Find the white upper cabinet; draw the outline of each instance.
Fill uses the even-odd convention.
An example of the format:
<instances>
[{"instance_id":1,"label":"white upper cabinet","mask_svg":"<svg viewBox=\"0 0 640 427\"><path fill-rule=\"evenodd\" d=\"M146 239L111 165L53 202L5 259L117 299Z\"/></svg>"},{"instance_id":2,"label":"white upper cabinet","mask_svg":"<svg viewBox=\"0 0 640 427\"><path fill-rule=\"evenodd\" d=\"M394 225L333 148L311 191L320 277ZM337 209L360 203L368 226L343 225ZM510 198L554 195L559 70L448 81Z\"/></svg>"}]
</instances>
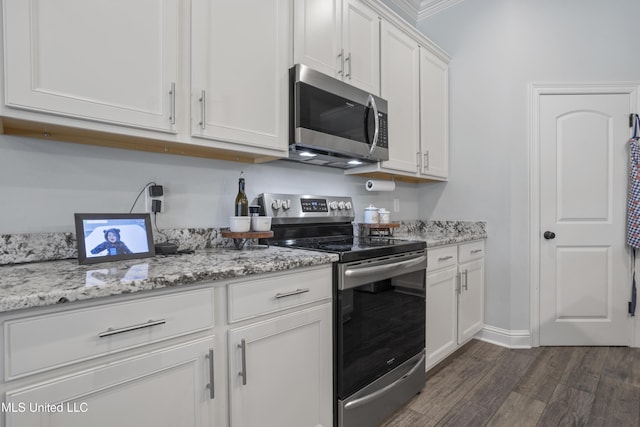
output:
<instances>
[{"instance_id":1,"label":"white upper cabinet","mask_svg":"<svg viewBox=\"0 0 640 427\"><path fill-rule=\"evenodd\" d=\"M420 138L420 77L419 72L420 50L417 42L398 28L383 20L382 25L381 50L382 67L381 97L387 100L388 104L389 160L381 162L383 168L412 173L416 173Z\"/></svg>"},{"instance_id":2,"label":"white upper cabinet","mask_svg":"<svg viewBox=\"0 0 640 427\"><path fill-rule=\"evenodd\" d=\"M379 5L378 15L382 17L381 24L380 62L381 98L388 100L388 118L389 160L347 170L345 174L372 176L378 177L385 176L413 182L434 181L446 181L448 177L448 107L448 58L447 54L392 13Z\"/></svg>"},{"instance_id":3,"label":"white upper cabinet","mask_svg":"<svg viewBox=\"0 0 640 427\"><path fill-rule=\"evenodd\" d=\"M305 64L318 71L339 79L373 94L380 95L380 18L376 12L359 0L295 0L294 5L294 62Z\"/></svg>"},{"instance_id":4,"label":"white upper cabinet","mask_svg":"<svg viewBox=\"0 0 640 427\"><path fill-rule=\"evenodd\" d=\"M4 103L9 107L126 126L173 133L175 129L175 85L178 80L178 41L179 23L178 0L140 0L133 2L126 0L99 1L95 0L7 0L3 2L5 95Z\"/></svg>"},{"instance_id":5,"label":"white upper cabinet","mask_svg":"<svg viewBox=\"0 0 640 427\"><path fill-rule=\"evenodd\" d=\"M376 95L380 93L380 19L377 13L358 0L344 0L343 24L343 38L344 60L343 77L345 81L368 92Z\"/></svg>"},{"instance_id":6,"label":"white upper cabinet","mask_svg":"<svg viewBox=\"0 0 640 427\"><path fill-rule=\"evenodd\" d=\"M288 71L290 64L291 33L289 0L258 0L248 1L226 0L192 0L192 60L191 127L193 136L280 151L285 156L288 149Z\"/></svg>"},{"instance_id":7,"label":"white upper cabinet","mask_svg":"<svg viewBox=\"0 0 640 427\"><path fill-rule=\"evenodd\" d=\"M420 167L420 174L436 179L447 179L449 171L448 145L448 127L449 123L448 112L448 64L422 46L420 56L420 80L421 84L420 97L421 120L420 149L421 156Z\"/></svg>"},{"instance_id":8,"label":"white upper cabinet","mask_svg":"<svg viewBox=\"0 0 640 427\"><path fill-rule=\"evenodd\" d=\"M294 62L304 64L320 72L337 78L341 78L342 67L340 54L342 47L342 0L295 0L294 5Z\"/></svg>"}]
</instances>

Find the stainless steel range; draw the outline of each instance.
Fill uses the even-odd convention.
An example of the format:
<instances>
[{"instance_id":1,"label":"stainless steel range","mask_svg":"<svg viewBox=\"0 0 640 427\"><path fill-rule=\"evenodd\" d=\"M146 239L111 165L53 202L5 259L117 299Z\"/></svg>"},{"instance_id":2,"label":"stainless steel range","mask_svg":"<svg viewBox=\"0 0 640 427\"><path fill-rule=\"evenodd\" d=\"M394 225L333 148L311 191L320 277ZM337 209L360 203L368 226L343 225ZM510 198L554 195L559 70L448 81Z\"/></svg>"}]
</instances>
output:
<instances>
[{"instance_id":1,"label":"stainless steel range","mask_svg":"<svg viewBox=\"0 0 640 427\"><path fill-rule=\"evenodd\" d=\"M425 377L425 273L427 264L426 243L385 237L356 237L353 232L354 206L350 197L279 194L264 194L259 195L261 211L272 218L273 237L271 244L339 254L339 261L333 264L334 298L334 425L348 427L358 426L367 427L376 426L423 388Z\"/></svg>"}]
</instances>

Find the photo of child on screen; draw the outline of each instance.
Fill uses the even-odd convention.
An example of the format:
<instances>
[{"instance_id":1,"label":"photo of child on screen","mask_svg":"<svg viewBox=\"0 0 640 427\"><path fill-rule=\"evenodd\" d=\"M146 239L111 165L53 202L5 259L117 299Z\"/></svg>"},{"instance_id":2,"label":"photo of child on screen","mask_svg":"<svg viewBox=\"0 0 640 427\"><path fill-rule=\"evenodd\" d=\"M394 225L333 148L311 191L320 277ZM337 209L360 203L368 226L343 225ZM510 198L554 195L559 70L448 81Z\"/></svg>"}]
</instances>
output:
<instances>
[{"instance_id":1,"label":"photo of child on screen","mask_svg":"<svg viewBox=\"0 0 640 427\"><path fill-rule=\"evenodd\" d=\"M107 250L107 255L111 255L132 254L131 250L127 247L125 243L120 240L120 229L115 228L111 228L104 231L104 235L105 241L101 243L91 250L91 254L97 254L106 250Z\"/></svg>"}]
</instances>

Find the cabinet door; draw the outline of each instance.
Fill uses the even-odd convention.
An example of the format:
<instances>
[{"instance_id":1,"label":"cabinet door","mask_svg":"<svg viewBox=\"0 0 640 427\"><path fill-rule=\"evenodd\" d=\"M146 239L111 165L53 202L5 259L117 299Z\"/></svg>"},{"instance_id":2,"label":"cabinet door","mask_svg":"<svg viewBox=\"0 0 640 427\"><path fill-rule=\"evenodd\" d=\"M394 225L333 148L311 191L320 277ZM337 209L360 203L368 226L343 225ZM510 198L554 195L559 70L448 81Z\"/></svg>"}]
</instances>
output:
<instances>
[{"instance_id":1,"label":"cabinet door","mask_svg":"<svg viewBox=\"0 0 640 427\"><path fill-rule=\"evenodd\" d=\"M192 8L192 136L233 143L239 151L250 151L249 146L274 150L285 156L288 149L288 71L290 63L291 25L289 0L256 0L248 1L226 0L193 0Z\"/></svg>"},{"instance_id":2,"label":"cabinet door","mask_svg":"<svg viewBox=\"0 0 640 427\"><path fill-rule=\"evenodd\" d=\"M195 341L79 373L6 393L6 406L16 409L5 413L6 426L41 427L79 427L92 426L96 427L185 426L211 426L216 410L216 398L211 396L208 386L210 382L210 367L209 350L214 348L214 336L206 339ZM215 393L225 393L221 385L214 388ZM55 409L38 405L53 404Z\"/></svg>"},{"instance_id":3,"label":"cabinet door","mask_svg":"<svg viewBox=\"0 0 640 427\"><path fill-rule=\"evenodd\" d=\"M134 2L126 0L101 1L95 0L8 0L4 2L5 84L5 102L6 106L84 119L163 131L174 132L175 93L170 92L178 78L178 0L142 0Z\"/></svg>"},{"instance_id":4,"label":"cabinet door","mask_svg":"<svg viewBox=\"0 0 640 427\"><path fill-rule=\"evenodd\" d=\"M383 20L382 24L381 53L381 79L382 85L381 96L388 101L389 117L389 123L388 128L390 144L389 149L389 160L381 163L384 168L417 174L417 159L419 148L420 117L419 50L417 42L393 25Z\"/></svg>"},{"instance_id":5,"label":"cabinet door","mask_svg":"<svg viewBox=\"0 0 640 427\"><path fill-rule=\"evenodd\" d=\"M420 112L421 128L420 145L421 157L420 161L421 169L420 174L438 179L447 179L449 169L448 148L449 144L448 131L449 122L448 117L448 65L422 46L420 56Z\"/></svg>"},{"instance_id":6,"label":"cabinet door","mask_svg":"<svg viewBox=\"0 0 640 427\"><path fill-rule=\"evenodd\" d=\"M443 359L457 348L457 307L458 303L457 282L458 278L456 266L427 274L426 313L426 346L427 360L426 365L428 369Z\"/></svg>"},{"instance_id":7,"label":"cabinet door","mask_svg":"<svg viewBox=\"0 0 640 427\"><path fill-rule=\"evenodd\" d=\"M229 331L229 362L230 416L231 426L244 427L296 427L331 426L333 406L331 304L327 303L313 308L282 316Z\"/></svg>"},{"instance_id":8,"label":"cabinet door","mask_svg":"<svg viewBox=\"0 0 640 427\"><path fill-rule=\"evenodd\" d=\"M484 259L479 260L459 265L458 270L460 275L461 289L459 296L458 313L458 343L461 344L468 340L484 327Z\"/></svg>"},{"instance_id":9,"label":"cabinet door","mask_svg":"<svg viewBox=\"0 0 640 427\"><path fill-rule=\"evenodd\" d=\"M341 38L342 26L342 0L295 0L294 5L294 63L301 63L332 77L341 78L342 67L340 55L342 46Z\"/></svg>"},{"instance_id":10,"label":"cabinet door","mask_svg":"<svg viewBox=\"0 0 640 427\"><path fill-rule=\"evenodd\" d=\"M380 18L375 12L359 0L344 0L343 25L343 46L345 58L344 75L344 81L373 94L380 95Z\"/></svg>"}]
</instances>

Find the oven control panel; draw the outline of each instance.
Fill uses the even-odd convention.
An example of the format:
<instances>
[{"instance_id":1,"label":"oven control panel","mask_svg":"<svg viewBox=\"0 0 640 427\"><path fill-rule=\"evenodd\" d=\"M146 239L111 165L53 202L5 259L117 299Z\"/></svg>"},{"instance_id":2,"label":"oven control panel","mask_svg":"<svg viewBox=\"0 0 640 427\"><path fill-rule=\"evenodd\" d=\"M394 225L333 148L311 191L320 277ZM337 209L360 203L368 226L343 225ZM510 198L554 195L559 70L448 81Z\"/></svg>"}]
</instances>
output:
<instances>
[{"instance_id":1,"label":"oven control panel","mask_svg":"<svg viewBox=\"0 0 640 427\"><path fill-rule=\"evenodd\" d=\"M322 196L267 193L259 194L258 202L261 207L261 215L272 216L272 223L279 224L346 222L354 221L355 216L353 209L353 203L351 197L339 196Z\"/></svg>"},{"instance_id":2,"label":"oven control panel","mask_svg":"<svg viewBox=\"0 0 640 427\"><path fill-rule=\"evenodd\" d=\"M326 199L301 199L301 210L303 213L314 212L328 212L328 205Z\"/></svg>"}]
</instances>

